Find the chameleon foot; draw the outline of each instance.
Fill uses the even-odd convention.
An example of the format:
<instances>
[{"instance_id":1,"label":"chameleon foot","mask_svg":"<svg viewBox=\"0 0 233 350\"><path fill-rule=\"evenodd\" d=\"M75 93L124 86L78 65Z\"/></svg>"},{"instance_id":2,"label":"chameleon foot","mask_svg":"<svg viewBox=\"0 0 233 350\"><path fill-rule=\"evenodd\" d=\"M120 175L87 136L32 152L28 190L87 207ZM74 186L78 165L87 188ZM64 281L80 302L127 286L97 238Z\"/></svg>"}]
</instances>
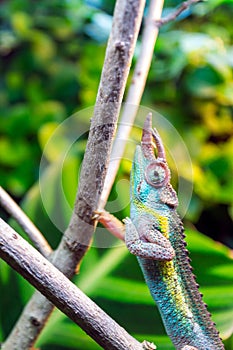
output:
<instances>
[{"instance_id":1,"label":"chameleon foot","mask_svg":"<svg viewBox=\"0 0 233 350\"><path fill-rule=\"evenodd\" d=\"M144 350L153 350L157 349L156 345L153 343L149 342L145 340L144 340L142 344Z\"/></svg>"}]
</instances>

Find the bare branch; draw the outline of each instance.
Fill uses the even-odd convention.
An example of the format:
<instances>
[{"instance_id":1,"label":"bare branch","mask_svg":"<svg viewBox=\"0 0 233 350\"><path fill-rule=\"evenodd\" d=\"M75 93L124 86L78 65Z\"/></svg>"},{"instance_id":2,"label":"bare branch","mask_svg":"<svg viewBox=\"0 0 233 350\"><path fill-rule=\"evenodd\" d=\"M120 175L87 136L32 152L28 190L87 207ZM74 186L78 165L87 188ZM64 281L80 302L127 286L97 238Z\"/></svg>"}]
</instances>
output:
<instances>
[{"instance_id":1,"label":"bare branch","mask_svg":"<svg viewBox=\"0 0 233 350\"><path fill-rule=\"evenodd\" d=\"M1 186L0 187L0 206L1 206L15 219L35 245L37 249L41 252L41 254L47 257L51 254L52 250L52 249L46 240L43 235L22 210L17 204Z\"/></svg>"},{"instance_id":2,"label":"bare branch","mask_svg":"<svg viewBox=\"0 0 233 350\"><path fill-rule=\"evenodd\" d=\"M99 209L103 209L105 206L115 179L126 144L137 113L138 106L141 100L152 59L155 45L157 38L159 29L153 24L161 18L161 16L164 0L151 0L145 24L143 31L140 51L137 63L133 73L132 82L129 88L122 114L121 121L113 146L111 157L111 161L108 168L103 191L101 197Z\"/></svg>"},{"instance_id":3,"label":"bare branch","mask_svg":"<svg viewBox=\"0 0 233 350\"><path fill-rule=\"evenodd\" d=\"M186 1L185 1L172 13L166 17L156 21L156 23L155 21L157 27L161 27L163 25L175 20L180 14L192 5L197 3L199 2L203 2L203 0L188 0Z\"/></svg>"},{"instance_id":4,"label":"bare branch","mask_svg":"<svg viewBox=\"0 0 233 350\"><path fill-rule=\"evenodd\" d=\"M78 325L100 345L106 349L118 350L133 349L142 350L143 348L139 342L131 336L80 290L45 258L26 241L21 237L8 225L0 218L0 256L11 266L17 271L35 287L55 305Z\"/></svg>"},{"instance_id":5,"label":"bare branch","mask_svg":"<svg viewBox=\"0 0 233 350\"><path fill-rule=\"evenodd\" d=\"M99 205L100 196L102 192L111 150L112 142L116 127L117 119L120 110L121 104L136 41L141 22L144 5L144 1L140 0L132 1L121 0L116 2L116 7L114 13L114 21L107 48L106 55L100 83L86 151L84 158L75 208L68 228L65 234L62 244L68 246L72 251L76 249L75 264L81 259L89 244L94 230L93 213Z\"/></svg>"},{"instance_id":6,"label":"bare branch","mask_svg":"<svg viewBox=\"0 0 233 350\"><path fill-rule=\"evenodd\" d=\"M139 30L142 18L145 0L117 0L115 9L112 29L108 44L93 117L81 174L75 208L69 225L58 248L53 257L53 264L63 272L66 276L71 277L75 272L76 267L87 250L92 238L95 228L95 222L92 218L93 212L98 206L103 186L112 145L112 140L115 130L117 120L135 45ZM51 304L43 297L38 297L34 294L33 299L25 308L15 327L6 341L2 348L5 350L29 349L34 343L39 333L52 310ZM40 326L38 327L36 322L31 322L31 317L35 312Z\"/></svg>"}]
</instances>

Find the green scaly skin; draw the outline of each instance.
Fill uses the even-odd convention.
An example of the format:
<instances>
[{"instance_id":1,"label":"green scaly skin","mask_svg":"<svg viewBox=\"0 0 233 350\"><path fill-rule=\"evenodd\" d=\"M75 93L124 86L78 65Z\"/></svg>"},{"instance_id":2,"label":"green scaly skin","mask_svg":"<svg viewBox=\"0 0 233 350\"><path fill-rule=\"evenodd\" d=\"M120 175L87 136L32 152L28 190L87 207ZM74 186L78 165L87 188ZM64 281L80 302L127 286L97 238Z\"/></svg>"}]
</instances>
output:
<instances>
[{"instance_id":1,"label":"green scaly skin","mask_svg":"<svg viewBox=\"0 0 233 350\"><path fill-rule=\"evenodd\" d=\"M143 131L141 146L137 146L131 173L131 207L130 218L125 218L126 230L125 242L130 252L136 255L153 298L157 304L161 314L166 330L176 349L220 350L224 348L214 324L204 303L190 265L190 261L184 239L184 231L182 222L179 217L176 210L178 203L177 196L170 183L170 172L166 160L162 142L157 132L151 129L152 117L149 113L146 119ZM155 158L153 140L157 149L157 156Z\"/></svg>"}]
</instances>

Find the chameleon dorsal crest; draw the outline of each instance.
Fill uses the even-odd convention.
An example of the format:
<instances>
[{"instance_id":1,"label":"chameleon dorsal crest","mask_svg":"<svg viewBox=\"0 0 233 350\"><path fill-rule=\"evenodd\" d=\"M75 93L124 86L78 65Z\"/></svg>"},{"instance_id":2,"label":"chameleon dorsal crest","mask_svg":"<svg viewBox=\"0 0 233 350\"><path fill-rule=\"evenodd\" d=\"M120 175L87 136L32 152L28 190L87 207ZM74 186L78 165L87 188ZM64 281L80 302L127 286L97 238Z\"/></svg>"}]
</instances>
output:
<instances>
[{"instance_id":1,"label":"chameleon dorsal crest","mask_svg":"<svg viewBox=\"0 0 233 350\"><path fill-rule=\"evenodd\" d=\"M170 171L166 159L165 150L161 139L157 131L152 128L152 115L148 114L145 121L142 136L141 145L136 148L130 179L131 197L130 218L124 219L126 230L125 241L128 249L132 254L136 255L143 274L152 296L157 304L163 320L167 333L170 337L176 349L199 350L223 350L224 348L218 333L203 300L191 268L186 245L183 224L177 213L178 199L176 193L170 183Z\"/></svg>"},{"instance_id":2,"label":"chameleon dorsal crest","mask_svg":"<svg viewBox=\"0 0 233 350\"><path fill-rule=\"evenodd\" d=\"M125 224L125 234L124 238L127 248L132 254L136 255L152 297L157 304L167 332L177 350L225 350L222 342L200 293L191 267L185 240L183 225L176 210L178 203L177 195L170 183L170 171L166 159L164 147L159 135L156 130L152 128L152 114L147 115L143 130L141 145L136 147L130 178L130 188L131 196L130 217L123 220ZM121 237L123 232L119 232L118 225L110 214L105 212L105 214L97 212L98 218L116 237ZM144 349L155 349L156 347L151 343L144 341L142 345Z\"/></svg>"}]
</instances>

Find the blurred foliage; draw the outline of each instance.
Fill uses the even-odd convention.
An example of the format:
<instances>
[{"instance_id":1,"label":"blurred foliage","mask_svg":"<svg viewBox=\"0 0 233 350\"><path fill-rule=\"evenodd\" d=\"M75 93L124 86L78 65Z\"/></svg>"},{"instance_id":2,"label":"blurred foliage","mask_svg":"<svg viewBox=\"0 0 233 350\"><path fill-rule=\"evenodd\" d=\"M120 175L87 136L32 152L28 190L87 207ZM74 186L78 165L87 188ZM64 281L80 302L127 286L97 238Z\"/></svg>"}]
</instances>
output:
<instances>
[{"instance_id":1,"label":"blurred foliage","mask_svg":"<svg viewBox=\"0 0 233 350\"><path fill-rule=\"evenodd\" d=\"M198 229L233 248L232 223L233 181L232 183L233 167L233 73L232 45L233 31L231 27L231 15L233 11L233 1L225 1L223 6L212 6L214 2L203 2L188 10L187 17L181 21L173 22L163 27L156 45L155 57L142 103L146 105L151 104L170 120L182 136L189 150L193 165L194 177L194 192L187 218L197 225ZM216 5L224 2L217 1Z\"/></svg>"},{"instance_id":2,"label":"blurred foliage","mask_svg":"<svg viewBox=\"0 0 233 350\"><path fill-rule=\"evenodd\" d=\"M0 171L1 185L18 201L23 200L23 208L45 235L54 248L58 243L62 233L50 220L59 221L59 227L66 228L76 193L78 174L84 152L91 110L77 115L80 139L72 145L63 163L61 153L67 142L67 135L61 131L60 137L47 149L46 144L56 128L72 114L94 104L103 62L106 43L110 29L114 1L94 0L90 1L72 0L48 1L10 0L0 2L0 63L1 71L0 94ZM194 175L194 192L186 218L187 227L192 227L233 248L232 224L233 210L233 68L233 29L232 25L233 1L211 0L192 7L184 12L174 21L162 27L156 46L154 57L142 103L159 111L169 119L185 141L192 159ZM84 260L79 276L74 281L116 320L138 339L155 341L159 349L173 349L165 333L157 310L150 296L134 257L121 248L108 250L91 248ZM225 342L226 349L233 350L233 297L233 267L229 249L193 230L188 231L188 241L195 272L209 308ZM6 337L34 289L7 266L4 262L0 260L0 341ZM38 341L40 349L100 349L97 345L61 313L55 312ZM111 197L119 211L118 216L122 218L128 215L128 186L125 180L129 175L130 163L123 161ZM113 246L118 244L105 230L99 227L95 239L96 246ZM165 0L164 16L170 13L181 1ZM41 175L41 189L38 184L40 162L43 151L45 170ZM46 193L46 209L42 204L41 193ZM24 235L16 224L11 221L12 225ZM139 141L140 132L136 136Z\"/></svg>"}]
</instances>

